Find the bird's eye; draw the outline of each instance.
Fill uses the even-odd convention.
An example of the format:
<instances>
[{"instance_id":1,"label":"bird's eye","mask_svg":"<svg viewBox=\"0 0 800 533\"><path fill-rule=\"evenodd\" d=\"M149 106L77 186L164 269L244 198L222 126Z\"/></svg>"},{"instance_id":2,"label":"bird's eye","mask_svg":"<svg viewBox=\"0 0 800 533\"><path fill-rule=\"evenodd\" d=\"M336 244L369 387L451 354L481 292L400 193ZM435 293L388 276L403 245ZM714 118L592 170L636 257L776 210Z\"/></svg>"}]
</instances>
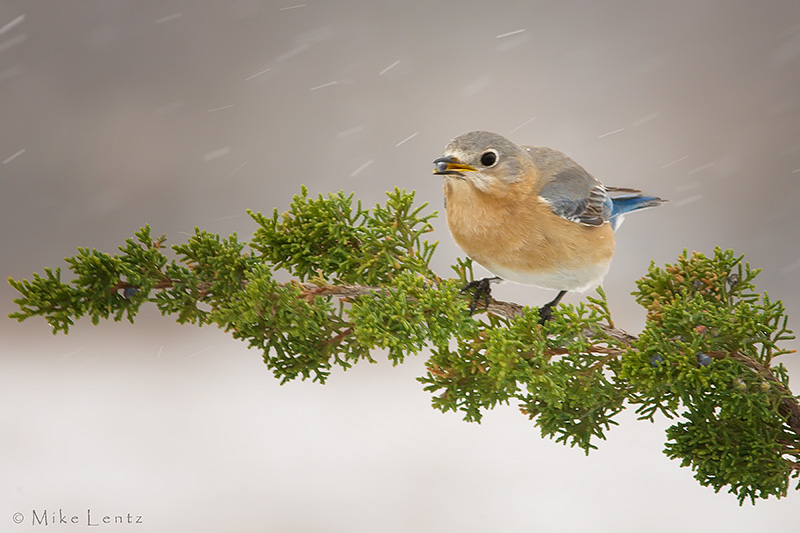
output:
<instances>
[{"instance_id":1,"label":"bird's eye","mask_svg":"<svg viewBox=\"0 0 800 533\"><path fill-rule=\"evenodd\" d=\"M492 151L487 151L481 155L480 161L483 166L490 167L494 165L497 161L497 156L496 152Z\"/></svg>"}]
</instances>

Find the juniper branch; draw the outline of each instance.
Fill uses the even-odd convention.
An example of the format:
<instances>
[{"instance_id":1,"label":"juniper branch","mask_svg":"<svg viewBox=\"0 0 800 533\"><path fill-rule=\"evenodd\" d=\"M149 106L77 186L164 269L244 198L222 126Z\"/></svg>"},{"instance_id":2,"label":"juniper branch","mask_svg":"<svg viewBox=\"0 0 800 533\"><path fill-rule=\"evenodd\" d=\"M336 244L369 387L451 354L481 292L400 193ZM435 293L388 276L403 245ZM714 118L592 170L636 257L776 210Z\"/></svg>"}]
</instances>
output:
<instances>
[{"instance_id":1,"label":"juniper branch","mask_svg":"<svg viewBox=\"0 0 800 533\"><path fill-rule=\"evenodd\" d=\"M679 420L667 430L667 455L694 469L699 482L718 490L726 486L739 500L785 496L790 478L800 474L800 405L790 390L787 371L775 358L793 352L782 345L793 338L782 303L754 292L757 272L730 251L715 250L713 256L683 253L674 264L661 268L652 264L633 294L648 314L645 329L637 336L615 327L602 289L579 305L560 305L546 325L539 324L538 310L512 302L493 301L474 317L467 312L468 300L459 290L473 279L470 260L459 260L452 279L441 279L428 267L436 245L422 238L432 230L429 220L436 215L413 205L413 195L399 190L389 193L387 203L367 210L342 193L311 199L304 189L285 213L268 216L250 213L259 226L249 244L198 230L185 243L171 247L177 258L171 260L163 253L165 237L153 238L149 227L143 228L114 255L84 248L67 260L74 279L62 281L59 267L27 280L8 280L20 294L15 320L43 316L55 331L67 333L76 319L86 315L95 323L108 318L133 321L141 306L150 302L180 323L213 324L262 352L266 364L282 382L298 378L325 382L334 367L346 369L383 348L394 365L428 348L427 374L419 378L438 410L460 412L467 421L478 421L496 405L513 402L549 437L589 452L615 423L615 415L631 404L642 419L652 420L657 413ZM279 283L272 275L281 269L295 279Z\"/></svg>"},{"instance_id":2,"label":"juniper branch","mask_svg":"<svg viewBox=\"0 0 800 533\"><path fill-rule=\"evenodd\" d=\"M771 370L753 359L737 352L726 353L717 351L708 353L712 358L719 359L729 357L742 363L777 388L784 397L780 403L780 413L787 417L787 422L794 432L800 436L800 404L783 385ZM351 298L368 295L379 296L385 293L385 287L345 284L335 285L293 281L284 283L278 283L278 287L294 286L302 289L298 296L307 301L319 297ZM601 338L611 337L618 341L629 349L618 349L602 347L592 347L592 350L607 354L607 358L598 362L594 367L598 369L610 361L610 357L617 357L625 355L638 339L636 336L610 325L598 324L598 329L602 333ZM526 306L513 302L492 300L486 308L488 313L510 319L522 316ZM153 289L168 289L174 286L172 280L164 279L155 285ZM127 282L119 282L111 288L116 291L134 286ZM197 285L201 292L206 292L212 284L207 282ZM597 337L591 330L586 330L586 334L589 339ZM409 302L414 303L416 299L409 297ZM799 469L800 464L795 464L792 468ZM352 334L352 329L347 334ZM247 283L245 279L243 286Z\"/></svg>"}]
</instances>

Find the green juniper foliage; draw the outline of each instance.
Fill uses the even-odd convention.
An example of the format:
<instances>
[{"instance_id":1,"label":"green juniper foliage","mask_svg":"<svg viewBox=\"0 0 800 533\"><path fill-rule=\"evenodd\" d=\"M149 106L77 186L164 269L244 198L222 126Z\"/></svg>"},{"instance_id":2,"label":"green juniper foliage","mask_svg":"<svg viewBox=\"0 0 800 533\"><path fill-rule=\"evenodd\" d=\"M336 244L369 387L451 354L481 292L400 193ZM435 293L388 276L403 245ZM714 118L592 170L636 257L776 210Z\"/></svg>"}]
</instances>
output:
<instances>
[{"instance_id":1,"label":"green juniper foliage","mask_svg":"<svg viewBox=\"0 0 800 533\"><path fill-rule=\"evenodd\" d=\"M672 266L650 268L633 295L647 311L647 325L638 338L614 328L602 288L583 304L558 306L552 320L540 326L537 309L495 301L472 317L468 311L470 297L460 289L473 279L471 260L458 260L453 279L440 279L428 266L437 244L423 240L436 214L413 204L414 194L395 189L384 204L367 210L343 192L311 199L304 187L284 214L249 213L259 226L249 243L240 242L235 234L225 238L199 230L184 243L165 250L165 237L154 237L146 225L113 254L83 248L66 260L72 275L63 281L61 268L48 269L29 280L8 280L20 294L15 320L41 315L55 332L68 332L76 319L86 315L96 324L102 319L133 321L140 307L149 302L181 323L214 324L261 351L267 366L281 382L299 378L325 382L335 365L345 369L362 360L374 362L371 353L383 348L394 365L428 348L427 374L419 378L437 410L460 412L467 421L477 421L498 404L514 404L549 437L589 453L605 435L627 404L635 407L641 419L652 420L658 413L676 421L667 431L666 455L693 469L697 481L718 491L726 487L740 500L784 496L800 469L800 405L790 391L785 367L774 359L791 352L781 344L793 338L782 304L754 291L755 271L731 251L717 249L712 256L684 252ZM289 273L294 281L280 282L273 276L278 269Z\"/></svg>"}]
</instances>

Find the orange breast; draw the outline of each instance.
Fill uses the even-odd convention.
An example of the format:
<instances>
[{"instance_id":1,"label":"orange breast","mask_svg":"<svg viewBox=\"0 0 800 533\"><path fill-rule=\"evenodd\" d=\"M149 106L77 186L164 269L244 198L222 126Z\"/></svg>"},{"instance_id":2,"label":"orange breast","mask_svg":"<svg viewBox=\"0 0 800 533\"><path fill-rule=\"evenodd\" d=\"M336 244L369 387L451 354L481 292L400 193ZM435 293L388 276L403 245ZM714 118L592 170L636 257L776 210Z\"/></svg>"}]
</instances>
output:
<instances>
[{"instance_id":1,"label":"orange breast","mask_svg":"<svg viewBox=\"0 0 800 533\"><path fill-rule=\"evenodd\" d=\"M569 221L558 216L532 191L505 186L502 195L492 191L479 191L464 179L446 178L444 186L447 222L453 238L466 254L492 272L513 270L525 273L543 273L584 269L588 266L600 264L607 266L613 255L615 244L613 231L608 223L595 227Z\"/></svg>"}]
</instances>

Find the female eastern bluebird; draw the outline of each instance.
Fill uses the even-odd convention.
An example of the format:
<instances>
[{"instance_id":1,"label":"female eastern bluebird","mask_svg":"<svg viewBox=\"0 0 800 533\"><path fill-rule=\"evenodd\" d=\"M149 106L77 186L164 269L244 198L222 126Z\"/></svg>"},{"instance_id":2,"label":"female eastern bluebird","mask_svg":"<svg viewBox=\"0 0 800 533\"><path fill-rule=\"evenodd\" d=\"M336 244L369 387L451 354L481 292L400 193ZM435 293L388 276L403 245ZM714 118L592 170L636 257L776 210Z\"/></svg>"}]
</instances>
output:
<instances>
[{"instance_id":1,"label":"female eastern bluebird","mask_svg":"<svg viewBox=\"0 0 800 533\"><path fill-rule=\"evenodd\" d=\"M445 148L443 157L435 160L434 174L443 175L446 216L450 231L456 243L470 257L496 276L471 283L465 288L477 288L470 310L474 310L481 296L488 302L490 283L501 279L560 291L556 298L539 309L543 322L550 317L552 307L558 304L568 290L582 291L600 282L608 271L615 246L614 233L628 212L659 205L665 201L633 189L606 187L574 161L561 152L545 147L521 147L493 132L475 131L455 137Z\"/></svg>"}]
</instances>

